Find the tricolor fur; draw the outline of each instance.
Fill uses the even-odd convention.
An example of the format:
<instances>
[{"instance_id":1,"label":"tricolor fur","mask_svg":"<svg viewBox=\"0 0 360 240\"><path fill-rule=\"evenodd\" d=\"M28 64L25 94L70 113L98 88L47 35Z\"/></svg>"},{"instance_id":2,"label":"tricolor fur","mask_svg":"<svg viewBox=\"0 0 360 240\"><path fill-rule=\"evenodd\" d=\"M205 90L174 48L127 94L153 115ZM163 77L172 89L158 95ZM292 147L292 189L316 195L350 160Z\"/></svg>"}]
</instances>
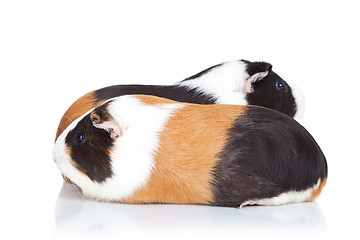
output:
<instances>
[{"instance_id":1,"label":"tricolor fur","mask_svg":"<svg viewBox=\"0 0 360 240\"><path fill-rule=\"evenodd\" d=\"M326 181L327 167L325 158L319 147L309 133L292 118L271 109L251 106L219 105L200 105L175 102L167 99L142 95L128 95L109 99L83 113L61 131L56 141L53 152L54 159L62 173L81 188L86 196L99 200L126 203L157 203L204 204L236 207L250 204L267 205L275 205L293 202L311 201L319 195ZM78 137L80 133L86 135L86 140Z\"/></svg>"},{"instance_id":2,"label":"tricolor fur","mask_svg":"<svg viewBox=\"0 0 360 240\"><path fill-rule=\"evenodd\" d=\"M224 104L247 105L256 105L271 108L286 114L297 119L301 117L303 113L304 104L302 96L298 89L292 83L291 86L273 71L271 64L264 62L251 62L244 60L230 61L216 65L198 73L180 82L170 85L119 85L103 88L89 93L80 98L65 114L59 126L57 136L75 119L94 107L112 98L124 95L140 94L157 96L181 102L204 104Z\"/></svg>"}]
</instances>

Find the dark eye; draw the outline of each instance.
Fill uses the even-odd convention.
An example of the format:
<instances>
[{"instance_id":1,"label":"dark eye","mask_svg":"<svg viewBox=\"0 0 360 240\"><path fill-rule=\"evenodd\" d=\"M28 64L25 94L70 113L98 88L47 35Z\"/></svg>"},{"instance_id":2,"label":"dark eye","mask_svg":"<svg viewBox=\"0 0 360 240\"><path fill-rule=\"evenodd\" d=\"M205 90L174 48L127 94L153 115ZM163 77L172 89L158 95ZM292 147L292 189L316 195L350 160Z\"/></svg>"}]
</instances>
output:
<instances>
[{"instance_id":1,"label":"dark eye","mask_svg":"<svg viewBox=\"0 0 360 240\"><path fill-rule=\"evenodd\" d=\"M285 84L281 82L276 82L276 88L281 91L284 91L285 89Z\"/></svg>"},{"instance_id":2,"label":"dark eye","mask_svg":"<svg viewBox=\"0 0 360 240\"><path fill-rule=\"evenodd\" d=\"M86 134L84 133L80 133L78 134L76 139L77 143L81 143L85 141L86 139Z\"/></svg>"}]
</instances>

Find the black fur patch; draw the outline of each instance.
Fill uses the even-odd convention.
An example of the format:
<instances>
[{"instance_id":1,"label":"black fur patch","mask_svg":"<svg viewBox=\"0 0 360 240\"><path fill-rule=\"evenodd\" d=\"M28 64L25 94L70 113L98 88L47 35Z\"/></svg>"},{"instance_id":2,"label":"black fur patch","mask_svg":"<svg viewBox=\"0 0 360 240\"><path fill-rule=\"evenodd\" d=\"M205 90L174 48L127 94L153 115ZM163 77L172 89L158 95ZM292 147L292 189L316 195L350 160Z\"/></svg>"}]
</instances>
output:
<instances>
[{"instance_id":1,"label":"black fur patch","mask_svg":"<svg viewBox=\"0 0 360 240\"><path fill-rule=\"evenodd\" d=\"M112 149L113 144L113 140L108 132L102 129L94 127L90 118L90 114L85 117L80 121L74 129L70 131L66 137L65 141L66 145L70 148L71 157L74 162L79 170L84 173L93 181L100 183L104 181L108 178L112 176L111 164L111 160L109 156ZM79 133L85 133L86 137L85 141L80 143L76 140Z\"/></svg>"},{"instance_id":2,"label":"black fur patch","mask_svg":"<svg viewBox=\"0 0 360 240\"><path fill-rule=\"evenodd\" d=\"M228 132L228 139L223 151L219 154L220 160L214 171L215 179L213 183L213 191L215 198L214 204L224 206L238 207L247 200L252 200L275 197L281 193L293 190L302 191L316 184L319 178L324 179L327 175L327 165L325 157L317 144L310 134L299 124L291 118L283 114L273 110L259 107L252 107L250 106L244 115L238 117L233 126Z\"/></svg>"},{"instance_id":3,"label":"black fur patch","mask_svg":"<svg viewBox=\"0 0 360 240\"><path fill-rule=\"evenodd\" d=\"M251 62L247 60L242 60L244 59L240 60L246 63L246 72L251 76L257 73L262 72L271 71L272 69L272 65L270 63L264 62Z\"/></svg>"},{"instance_id":4,"label":"black fur patch","mask_svg":"<svg viewBox=\"0 0 360 240\"><path fill-rule=\"evenodd\" d=\"M96 99L99 101L106 100L111 98L120 96L125 95L132 95L136 94L151 95L165 98L170 99L175 101L191 103L204 104L214 104L216 100L211 96L193 89L189 89L185 87L179 86L172 86L150 85L116 85L97 90L95 93Z\"/></svg>"},{"instance_id":5,"label":"black fur patch","mask_svg":"<svg viewBox=\"0 0 360 240\"><path fill-rule=\"evenodd\" d=\"M108 101L107 103L100 106L93 110L91 114L90 115L90 120L94 123L95 121L95 124L100 124L104 122L104 121L108 121L112 118L107 110L108 106L112 101Z\"/></svg>"},{"instance_id":6,"label":"black fur patch","mask_svg":"<svg viewBox=\"0 0 360 240\"><path fill-rule=\"evenodd\" d=\"M291 89L285 80L284 80L274 72L272 70L272 65L268 63L264 62L250 62L245 60L241 60L247 63L247 67L246 72L251 76L259 72L269 72L267 76L261 80L253 84L254 92L250 93L246 95L246 99L249 105L261 106L273 109L281 112L292 117L295 115L297 108ZM278 82L282 83L285 88L281 91L275 86Z\"/></svg>"}]
</instances>

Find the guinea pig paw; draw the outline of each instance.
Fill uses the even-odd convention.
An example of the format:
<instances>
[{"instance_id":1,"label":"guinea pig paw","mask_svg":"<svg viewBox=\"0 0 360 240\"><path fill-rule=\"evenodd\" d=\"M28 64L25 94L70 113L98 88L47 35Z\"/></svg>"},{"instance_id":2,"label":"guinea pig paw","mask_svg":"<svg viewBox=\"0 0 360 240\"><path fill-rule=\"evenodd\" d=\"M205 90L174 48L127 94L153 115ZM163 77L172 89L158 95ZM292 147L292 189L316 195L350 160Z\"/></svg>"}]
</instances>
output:
<instances>
[{"instance_id":1,"label":"guinea pig paw","mask_svg":"<svg viewBox=\"0 0 360 240\"><path fill-rule=\"evenodd\" d=\"M65 182L68 183L72 184L73 183L69 178L62 174L62 176Z\"/></svg>"},{"instance_id":2,"label":"guinea pig paw","mask_svg":"<svg viewBox=\"0 0 360 240\"><path fill-rule=\"evenodd\" d=\"M108 200L100 198L94 197L93 200L97 202L110 202Z\"/></svg>"},{"instance_id":3,"label":"guinea pig paw","mask_svg":"<svg viewBox=\"0 0 360 240\"><path fill-rule=\"evenodd\" d=\"M244 202L238 207L241 208L244 206L251 206L258 205L258 202L255 200L249 200Z\"/></svg>"}]
</instances>

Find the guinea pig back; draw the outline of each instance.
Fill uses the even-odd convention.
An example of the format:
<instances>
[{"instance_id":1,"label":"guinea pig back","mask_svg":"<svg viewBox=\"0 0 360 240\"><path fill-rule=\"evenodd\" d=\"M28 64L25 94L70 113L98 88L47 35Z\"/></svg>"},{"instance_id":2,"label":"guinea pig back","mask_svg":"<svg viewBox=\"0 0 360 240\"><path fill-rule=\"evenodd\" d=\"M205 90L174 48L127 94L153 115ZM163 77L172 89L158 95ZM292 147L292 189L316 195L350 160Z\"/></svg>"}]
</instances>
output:
<instances>
[{"instance_id":1,"label":"guinea pig back","mask_svg":"<svg viewBox=\"0 0 360 240\"><path fill-rule=\"evenodd\" d=\"M159 97L140 95L125 95L99 103L84 112L59 130L53 151L54 160L62 173L81 188L84 195L97 200L126 203L157 203L202 204L237 207L247 205L276 205L294 202L312 201L319 195L326 182L327 176L327 163L321 150L313 138L303 127L290 117L270 109L252 106L220 105L200 105L176 102Z\"/></svg>"}]
</instances>

